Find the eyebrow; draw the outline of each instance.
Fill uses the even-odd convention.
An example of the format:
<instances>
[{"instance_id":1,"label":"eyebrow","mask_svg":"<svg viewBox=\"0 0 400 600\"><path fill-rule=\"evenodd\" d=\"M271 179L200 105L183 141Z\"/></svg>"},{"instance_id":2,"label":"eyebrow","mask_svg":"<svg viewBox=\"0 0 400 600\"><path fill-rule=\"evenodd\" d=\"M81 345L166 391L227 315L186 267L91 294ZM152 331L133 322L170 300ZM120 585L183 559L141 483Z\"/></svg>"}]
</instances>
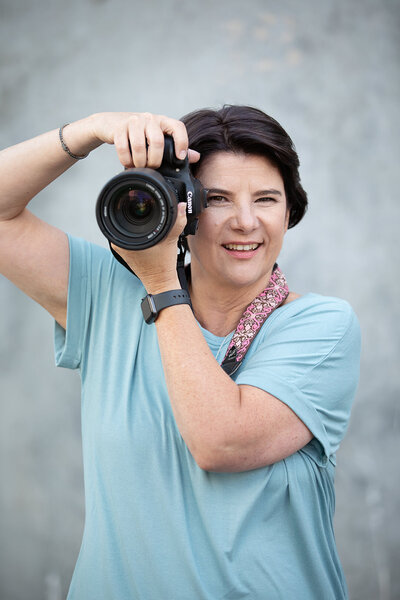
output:
<instances>
[{"instance_id":1,"label":"eyebrow","mask_svg":"<svg viewBox=\"0 0 400 600\"><path fill-rule=\"evenodd\" d=\"M275 195L282 196L282 193L278 190L272 188L270 189L262 190L258 190L254 195L258 196L262 196ZM217 194L228 195L230 194L229 190L225 190L220 188L207 188L207 192L210 194L211 193Z\"/></svg>"}]
</instances>

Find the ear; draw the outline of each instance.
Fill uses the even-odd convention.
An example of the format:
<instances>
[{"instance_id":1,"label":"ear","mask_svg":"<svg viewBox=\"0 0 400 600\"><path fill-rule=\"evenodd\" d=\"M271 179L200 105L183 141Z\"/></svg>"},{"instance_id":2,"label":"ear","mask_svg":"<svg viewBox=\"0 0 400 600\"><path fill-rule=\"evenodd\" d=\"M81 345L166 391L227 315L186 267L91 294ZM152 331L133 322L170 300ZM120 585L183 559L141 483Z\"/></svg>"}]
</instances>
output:
<instances>
[{"instance_id":1,"label":"ear","mask_svg":"<svg viewBox=\"0 0 400 600\"><path fill-rule=\"evenodd\" d=\"M285 233L287 232L289 223L290 215L290 209L288 208L286 209L285 222Z\"/></svg>"}]
</instances>

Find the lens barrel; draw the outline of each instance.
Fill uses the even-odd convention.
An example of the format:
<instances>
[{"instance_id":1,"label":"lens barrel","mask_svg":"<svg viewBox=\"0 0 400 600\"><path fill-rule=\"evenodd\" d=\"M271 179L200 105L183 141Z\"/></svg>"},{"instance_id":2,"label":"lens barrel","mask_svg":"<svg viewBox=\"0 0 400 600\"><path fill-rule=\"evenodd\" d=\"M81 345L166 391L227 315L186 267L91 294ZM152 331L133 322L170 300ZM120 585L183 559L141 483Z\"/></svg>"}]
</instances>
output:
<instances>
[{"instance_id":1,"label":"lens barrel","mask_svg":"<svg viewBox=\"0 0 400 600\"><path fill-rule=\"evenodd\" d=\"M178 201L173 189L157 171L148 168L136 169L123 171L111 179L100 192L96 207L96 216L99 227L107 239L119 247L131 250L138 250L147 248L156 244L166 236L176 221Z\"/></svg>"}]
</instances>

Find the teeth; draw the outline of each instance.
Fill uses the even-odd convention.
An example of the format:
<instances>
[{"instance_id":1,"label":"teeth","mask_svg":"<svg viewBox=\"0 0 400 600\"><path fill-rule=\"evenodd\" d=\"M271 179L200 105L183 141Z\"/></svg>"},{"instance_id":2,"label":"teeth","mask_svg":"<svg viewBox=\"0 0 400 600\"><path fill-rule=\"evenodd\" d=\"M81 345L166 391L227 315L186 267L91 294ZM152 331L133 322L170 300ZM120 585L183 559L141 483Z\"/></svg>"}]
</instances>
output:
<instances>
[{"instance_id":1,"label":"teeth","mask_svg":"<svg viewBox=\"0 0 400 600\"><path fill-rule=\"evenodd\" d=\"M254 250L260 245L256 243L253 244L248 244L244 245L238 244L227 244L224 246L228 249L232 250L245 251Z\"/></svg>"}]
</instances>

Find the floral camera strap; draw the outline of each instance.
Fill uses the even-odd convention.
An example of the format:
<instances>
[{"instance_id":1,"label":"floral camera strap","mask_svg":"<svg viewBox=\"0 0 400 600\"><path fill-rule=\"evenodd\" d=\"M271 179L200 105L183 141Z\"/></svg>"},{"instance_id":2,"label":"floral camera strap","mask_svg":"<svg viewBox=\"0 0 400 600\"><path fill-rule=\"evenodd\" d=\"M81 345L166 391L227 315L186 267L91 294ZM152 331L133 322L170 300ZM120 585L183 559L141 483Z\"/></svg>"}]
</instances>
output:
<instances>
[{"instance_id":1,"label":"floral camera strap","mask_svg":"<svg viewBox=\"0 0 400 600\"><path fill-rule=\"evenodd\" d=\"M252 342L266 320L272 313L277 308L285 301L289 293L289 289L284 274L275 263L271 277L265 289L247 306L240 319L227 350L221 365L225 372L229 375L234 374L240 366Z\"/></svg>"}]
</instances>

